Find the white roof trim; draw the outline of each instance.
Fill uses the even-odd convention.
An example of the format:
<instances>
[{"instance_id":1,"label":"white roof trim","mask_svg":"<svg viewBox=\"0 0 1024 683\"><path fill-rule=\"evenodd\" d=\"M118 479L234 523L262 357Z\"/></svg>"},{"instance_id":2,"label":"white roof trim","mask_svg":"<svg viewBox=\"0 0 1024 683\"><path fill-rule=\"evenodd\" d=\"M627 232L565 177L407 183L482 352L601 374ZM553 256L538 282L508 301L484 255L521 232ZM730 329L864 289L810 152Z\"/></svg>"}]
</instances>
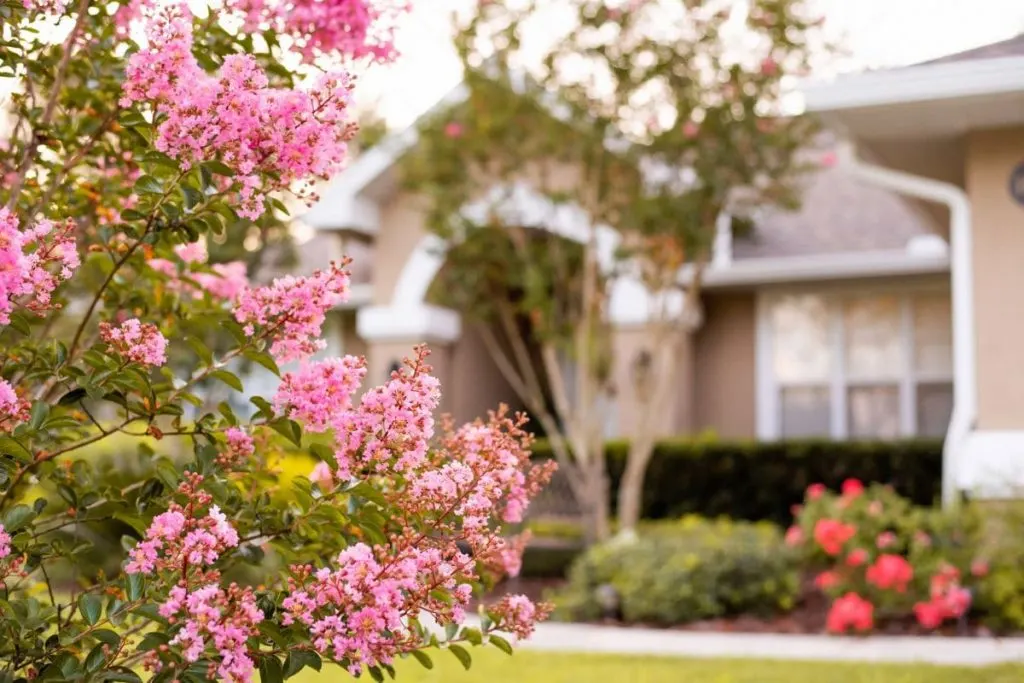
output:
<instances>
[{"instance_id":1,"label":"white roof trim","mask_svg":"<svg viewBox=\"0 0 1024 683\"><path fill-rule=\"evenodd\" d=\"M363 339L369 342L388 342L419 343L437 342L450 343L461 337L461 317L459 313L447 308L424 304L416 306L372 306L360 309L357 314L357 333Z\"/></svg>"},{"instance_id":2,"label":"white roof trim","mask_svg":"<svg viewBox=\"0 0 1024 683\"><path fill-rule=\"evenodd\" d=\"M890 250L768 258L736 259L727 266L708 268L704 276L704 286L708 288L747 285L759 285L791 282L828 280L944 273L950 272L950 260L948 255L913 256L901 249ZM692 272L684 269L683 282L688 281Z\"/></svg>"},{"instance_id":3,"label":"white roof trim","mask_svg":"<svg viewBox=\"0 0 1024 683\"><path fill-rule=\"evenodd\" d=\"M827 112L901 104L1019 92L1024 86L1024 56L1006 57L919 65L843 76L830 83L806 83L802 89L807 109L814 112Z\"/></svg>"}]
</instances>

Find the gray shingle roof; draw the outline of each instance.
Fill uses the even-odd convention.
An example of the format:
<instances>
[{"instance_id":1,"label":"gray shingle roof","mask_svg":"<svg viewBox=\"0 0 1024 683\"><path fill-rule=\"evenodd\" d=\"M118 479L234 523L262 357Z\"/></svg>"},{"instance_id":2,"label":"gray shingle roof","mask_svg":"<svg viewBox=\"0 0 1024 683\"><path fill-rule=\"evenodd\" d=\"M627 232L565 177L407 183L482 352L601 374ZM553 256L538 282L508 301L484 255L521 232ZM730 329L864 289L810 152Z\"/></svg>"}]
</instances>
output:
<instances>
[{"instance_id":1,"label":"gray shingle roof","mask_svg":"<svg viewBox=\"0 0 1024 683\"><path fill-rule=\"evenodd\" d=\"M1010 39L986 45L923 62L923 64L937 64L1015 56L1024 56L1024 32Z\"/></svg>"},{"instance_id":2,"label":"gray shingle roof","mask_svg":"<svg viewBox=\"0 0 1024 683\"><path fill-rule=\"evenodd\" d=\"M810 177L800 210L790 212L774 209L757 218L753 231L748 237L734 239L733 258L750 259L894 249L903 249L912 237L932 233L931 226L912 204L894 193L865 184L839 168L824 169Z\"/></svg>"}]
</instances>

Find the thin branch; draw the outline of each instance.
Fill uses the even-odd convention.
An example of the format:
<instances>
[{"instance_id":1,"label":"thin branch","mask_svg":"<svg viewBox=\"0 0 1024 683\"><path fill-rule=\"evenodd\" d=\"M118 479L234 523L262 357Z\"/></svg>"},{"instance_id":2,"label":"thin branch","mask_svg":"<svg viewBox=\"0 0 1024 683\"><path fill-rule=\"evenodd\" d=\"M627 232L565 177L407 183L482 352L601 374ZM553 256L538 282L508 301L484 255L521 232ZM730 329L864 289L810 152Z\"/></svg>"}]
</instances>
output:
<instances>
[{"instance_id":1,"label":"thin branch","mask_svg":"<svg viewBox=\"0 0 1024 683\"><path fill-rule=\"evenodd\" d=\"M82 31L88 15L89 0L79 0L76 22L63 45L63 53L48 100L38 124L39 128L44 128L49 125L54 116L67 73L71 58L75 50L75 45ZM9 199L7 205L7 210L14 210L28 171L31 166L40 141L38 132L34 130L31 139L26 146L16 177L11 187Z\"/></svg>"}]
</instances>

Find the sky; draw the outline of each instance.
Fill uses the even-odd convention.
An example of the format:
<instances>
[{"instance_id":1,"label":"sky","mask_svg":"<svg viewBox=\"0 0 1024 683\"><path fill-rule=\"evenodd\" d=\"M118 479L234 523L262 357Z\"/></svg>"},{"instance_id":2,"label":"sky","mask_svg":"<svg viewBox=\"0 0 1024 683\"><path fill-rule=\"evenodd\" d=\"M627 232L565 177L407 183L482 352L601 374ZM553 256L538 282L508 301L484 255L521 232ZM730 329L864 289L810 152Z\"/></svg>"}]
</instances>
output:
<instances>
[{"instance_id":1,"label":"sky","mask_svg":"<svg viewBox=\"0 0 1024 683\"><path fill-rule=\"evenodd\" d=\"M840 67L846 71L902 65L925 60L1012 37L1024 31L1024 0L813 0L820 8L831 31L838 35L849 56ZM406 19L397 37L403 56L398 63L378 68L364 77L358 92L362 105L375 107L393 129L407 126L459 82L460 66L448 43L450 12L476 0L423 0L413 3L415 9Z\"/></svg>"}]
</instances>

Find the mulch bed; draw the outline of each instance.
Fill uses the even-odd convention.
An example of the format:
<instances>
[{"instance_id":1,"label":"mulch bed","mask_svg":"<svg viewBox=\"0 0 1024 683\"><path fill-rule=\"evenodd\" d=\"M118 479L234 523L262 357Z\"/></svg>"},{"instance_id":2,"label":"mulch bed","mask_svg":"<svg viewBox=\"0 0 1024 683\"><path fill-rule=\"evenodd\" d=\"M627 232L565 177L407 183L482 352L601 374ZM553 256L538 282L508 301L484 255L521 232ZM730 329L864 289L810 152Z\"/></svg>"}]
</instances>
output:
<instances>
[{"instance_id":1,"label":"mulch bed","mask_svg":"<svg viewBox=\"0 0 1024 683\"><path fill-rule=\"evenodd\" d=\"M668 630L695 632L805 634L824 634L829 600L810 584L802 590L801 600L796 608L787 614L768 618L745 615L741 616L706 620L668 627L656 624L630 623L609 619L593 623L624 628L658 628ZM939 635L953 637L992 637L994 633L982 624L968 621L950 624L936 631L924 631L913 618L896 620L887 620L873 633L877 635L902 636L920 636ZM509 593L518 593L526 595L536 601L542 600L565 583L563 579L520 579L505 581L493 590L494 599ZM488 597L487 602L494 601Z\"/></svg>"}]
</instances>

